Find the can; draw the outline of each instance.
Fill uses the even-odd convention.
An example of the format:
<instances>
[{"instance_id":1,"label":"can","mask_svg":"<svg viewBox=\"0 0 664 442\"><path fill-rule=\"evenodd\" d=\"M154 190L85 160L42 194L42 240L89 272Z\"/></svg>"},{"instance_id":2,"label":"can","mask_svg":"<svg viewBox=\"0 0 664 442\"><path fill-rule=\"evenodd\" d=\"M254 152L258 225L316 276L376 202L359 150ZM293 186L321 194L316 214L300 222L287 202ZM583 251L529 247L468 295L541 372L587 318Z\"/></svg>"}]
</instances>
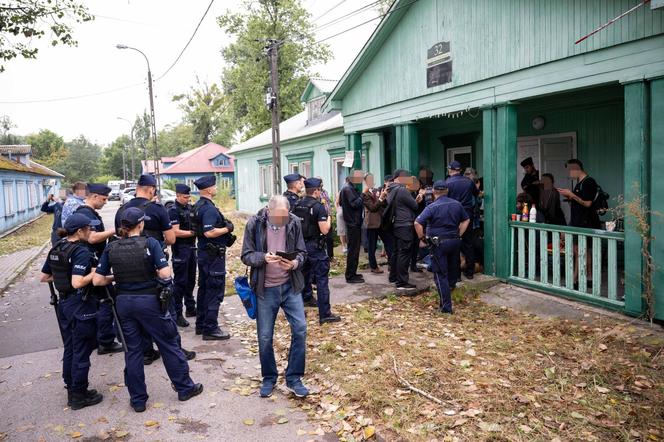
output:
<instances>
[{"instance_id":1,"label":"can","mask_svg":"<svg viewBox=\"0 0 664 442\"><path fill-rule=\"evenodd\" d=\"M512 214L511 216L511 220L513 221L517 221L518 217L518 215L516 214Z\"/></svg>"}]
</instances>

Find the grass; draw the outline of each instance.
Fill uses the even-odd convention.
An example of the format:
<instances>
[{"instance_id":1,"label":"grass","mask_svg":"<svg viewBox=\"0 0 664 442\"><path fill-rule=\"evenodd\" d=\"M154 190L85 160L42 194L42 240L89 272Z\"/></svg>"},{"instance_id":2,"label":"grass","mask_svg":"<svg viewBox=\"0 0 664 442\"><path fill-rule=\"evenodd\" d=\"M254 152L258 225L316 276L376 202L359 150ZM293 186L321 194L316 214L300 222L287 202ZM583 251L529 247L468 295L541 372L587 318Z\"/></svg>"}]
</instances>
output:
<instances>
[{"instance_id":1,"label":"grass","mask_svg":"<svg viewBox=\"0 0 664 442\"><path fill-rule=\"evenodd\" d=\"M307 383L321 392L295 404L308 413L310 419L325 430L337 433L341 440L360 440L376 430L385 440L483 440L506 441L555 440L661 440L664 436L664 340L661 335L616 320L594 325L568 320L544 319L484 304L475 293L458 290L454 316L436 314L437 297L431 294L410 298L388 297L334 308L345 318L342 323L319 327L313 311L308 311ZM275 347L279 360L286 361L290 337L286 322L280 317L275 336ZM398 382L393 372L392 355L397 362L401 376L417 387L444 401L443 406L410 391ZM255 339L255 329L250 324L245 333Z\"/></svg>"},{"instance_id":2,"label":"grass","mask_svg":"<svg viewBox=\"0 0 664 442\"><path fill-rule=\"evenodd\" d=\"M52 216L43 216L28 225L24 226L0 239L0 256L6 255L33 247L42 246L46 241L50 239L53 221Z\"/></svg>"}]
</instances>

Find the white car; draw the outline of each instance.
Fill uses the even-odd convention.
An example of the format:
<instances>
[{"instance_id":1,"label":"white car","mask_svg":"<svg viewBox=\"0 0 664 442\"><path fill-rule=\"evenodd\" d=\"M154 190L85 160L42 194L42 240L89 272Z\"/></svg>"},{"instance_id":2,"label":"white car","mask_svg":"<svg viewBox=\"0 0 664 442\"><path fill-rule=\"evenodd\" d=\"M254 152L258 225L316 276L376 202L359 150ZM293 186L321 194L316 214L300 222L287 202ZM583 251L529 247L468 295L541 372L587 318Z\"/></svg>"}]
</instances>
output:
<instances>
[{"instance_id":1,"label":"white car","mask_svg":"<svg viewBox=\"0 0 664 442\"><path fill-rule=\"evenodd\" d=\"M162 188L160 191L160 200L161 204L168 208L175 203L176 195L174 191L168 189ZM120 198L122 204L124 204L135 197L136 188L127 188L122 191Z\"/></svg>"},{"instance_id":2,"label":"white car","mask_svg":"<svg viewBox=\"0 0 664 442\"><path fill-rule=\"evenodd\" d=\"M121 204L124 204L135 197L135 193L136 189L135 187L127 187L120 192L120 200Z\"/></svg>"}]
</instances>

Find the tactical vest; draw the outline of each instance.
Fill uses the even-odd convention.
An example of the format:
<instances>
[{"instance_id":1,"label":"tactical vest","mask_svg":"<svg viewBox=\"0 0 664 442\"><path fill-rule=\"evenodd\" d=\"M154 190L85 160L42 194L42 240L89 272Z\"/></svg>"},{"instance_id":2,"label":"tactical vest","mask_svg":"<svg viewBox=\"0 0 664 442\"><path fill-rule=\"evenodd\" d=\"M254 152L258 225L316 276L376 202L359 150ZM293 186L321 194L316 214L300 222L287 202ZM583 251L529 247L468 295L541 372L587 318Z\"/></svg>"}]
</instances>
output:
<instances>
[{"instance_id":1,"label":"tactical vest","mask_svg":"<svg viewBox=\"0 0 664 442\"><path fill-rule=\"evenodd\" d=\"M292 213L300 218L302 225L302 233L305 241L318 238L321 232L319 228L318 221L314 216L314 208L318 202L315 198L304 198L297 201L293 209Z\"/></svg>"},{"instance_id":2,"label":"tactical vest","mask_svg":"<svg viewBox=\"0 0 664 442\"><path fill-rule=\"evenodd\" d=\"M80 245L78 242L72 242L63 238L49 251L47 259L53 276L55 287L61 295L69 295L77 290L71 285L72 271L71 257Z\"/></svg>"},{"instance_id":3,"label":"tactical vest","mask_svg":"<svg viewBox=\"0 0 664 442\"><path fill-rule=\"evenodd\" d=\"M145 236L154 238L163 243L164 239L163 231L159 230L154 230L148 229L144 227L143 232ZM140 206L131 206L139 208L145 212L147 208L152 202L148 200L141 202ZM118 210L118 216L117 214L118 219L121 219L123 212L128 208L125 202ZM120 236L120 232L118 230L117 234Z\"/></svg>"},{"instance_id":4,"label":"tactical vest","mask_svg":"<svg viewBox=\"0 0 664 442\"><path fill-rule=\"evenodd\" d=\"M176 202L173 207L177 210L179 226L180 230L189 231L193 231L192 224L193 213L192 206L188 204L184 206ZM196 240L195 236L188 238L177 238L175 243L184 244L193 244Z\"/></svg>"},{"instance_id":5,"label":"tactical vest","mask_svg":"<svg viewBox=\"0 0 664 442\"><path fill-rule=\"evenodd\" d=\"M113 269L114 279L116 283L126 284L135 283L143 283L155 280L155 268L150 259L147 248L147 238L143 236L134 236L129 238L123 238L117 241L111 243L108 247L109 260L110 264Z\"/></svg>"}]
</instances>

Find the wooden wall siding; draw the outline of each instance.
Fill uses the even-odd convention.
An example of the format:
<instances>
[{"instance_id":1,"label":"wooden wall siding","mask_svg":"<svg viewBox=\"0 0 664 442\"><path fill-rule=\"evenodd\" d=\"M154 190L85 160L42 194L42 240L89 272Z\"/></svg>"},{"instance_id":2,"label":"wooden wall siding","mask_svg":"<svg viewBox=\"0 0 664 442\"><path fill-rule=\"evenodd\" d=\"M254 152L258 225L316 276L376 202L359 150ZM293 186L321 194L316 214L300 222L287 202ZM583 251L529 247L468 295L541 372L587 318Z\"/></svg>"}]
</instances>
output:
<instances>
[{"instance_id":1,"label":"wooden wall siding","mask_svg":"<svg viewBox=\"0 0 664 442\"><path fill-rule=\"evenodd\" d=\"M654 285L657 296L655 304L656 316L659 320L664 320L664 198L662 194L664 190L664 146L664 98L664 78L652 82L650 86L650 94L651 110L650 121L651 159L650 164L651 168L650 177L650 209L659 215L651 215L651 235L655 238L651 245L651 253L657 266L654 275Z\"/></svg>"},{"instance_id":2,"label":"wooden wall siding","mask_svg":"<svg viewBox=\"0 0 664 442\"><path fill-rule=\"evenodd\" d=\"M664 11L643 7L578 45L574 45L575 40L634 5L634 0L422 0L412 5L355 83L345 88L335 100L342 98L344 116L426 95L588 52L664 33ZM450 41L453 64L453 82L432 88L426 88L426 52L436 41Z\"/></svg>"}]
</instances>

